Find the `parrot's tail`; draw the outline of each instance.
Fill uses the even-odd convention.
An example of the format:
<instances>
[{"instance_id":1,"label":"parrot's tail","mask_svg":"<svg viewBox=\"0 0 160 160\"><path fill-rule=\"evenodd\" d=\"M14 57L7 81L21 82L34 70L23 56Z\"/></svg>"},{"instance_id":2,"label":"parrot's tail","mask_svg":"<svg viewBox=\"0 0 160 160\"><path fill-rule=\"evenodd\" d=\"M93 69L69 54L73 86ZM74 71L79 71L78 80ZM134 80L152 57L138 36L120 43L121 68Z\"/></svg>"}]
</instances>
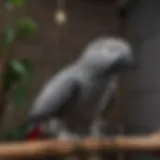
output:
<instances>
[{"instance_id":1,"label":"parrot's tail","mask_svg":"<svg viewBox=\"0 0 160 160\"><path fill-rule=\"evenodd\" d=\"M24 140L35 140L40 139L43 135L41 128L39 124L33 124L32 122L32 124L25 121L26 122L22 125L25 126Z\"/></svg>"},{"instance_id":2,"label":"parrot's tail","mask_svg":"<svg viewBox=\"0 0 160 160\"><path fill-rule=\"evenodd\" d=\"M31 141L39 139L42 137L43 133L41 131L40 127L38 126L34 128L29 132L25 134L27 135L25 136L27 140L30 140L28 141L33 140Z\"/></svg>"}]
</instances>

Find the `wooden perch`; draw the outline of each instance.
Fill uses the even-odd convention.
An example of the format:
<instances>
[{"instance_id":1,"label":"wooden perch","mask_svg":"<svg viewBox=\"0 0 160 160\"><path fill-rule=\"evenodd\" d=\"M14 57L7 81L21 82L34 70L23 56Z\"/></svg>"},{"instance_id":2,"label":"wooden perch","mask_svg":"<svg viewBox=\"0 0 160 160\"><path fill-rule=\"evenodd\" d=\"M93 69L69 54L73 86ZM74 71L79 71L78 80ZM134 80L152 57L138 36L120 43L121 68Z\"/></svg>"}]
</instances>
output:
<instances>
[{"instance_id":1,"label":"wooden perch","mask_svg":"<svg viewBox=\"0 0 160 160\"><path fill-rule=\"evenodd\" d=\"M32 142L22 142L1 144L0 147L0 157L5 158L12 158L36 157L50 155L68 155L77 152L82 151L89 152L101 150L118 151L154 151L160 151L160 134L156 134L152 135L143 137L129 137L121 136L113 138L108 138L101 140L97 140L92 138L88 138L84 139L80 142L69 141L48 140L44 140Z\"/></svg>"}]
</instances>

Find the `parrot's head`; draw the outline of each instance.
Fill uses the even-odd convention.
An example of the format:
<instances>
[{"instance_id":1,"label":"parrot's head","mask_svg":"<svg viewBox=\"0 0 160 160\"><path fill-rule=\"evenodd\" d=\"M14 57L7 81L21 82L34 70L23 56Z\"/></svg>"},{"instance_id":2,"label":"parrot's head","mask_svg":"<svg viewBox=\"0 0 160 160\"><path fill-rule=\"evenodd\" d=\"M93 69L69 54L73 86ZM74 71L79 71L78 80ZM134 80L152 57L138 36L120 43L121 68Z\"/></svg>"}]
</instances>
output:
<instances>
[{"instance_id":1,"label":"parrot's head","mask_svg":"<svg viewBox=\"0 0 160 160\"><path fill-rule=\"evenodd\" d=\"M130 44L126 41L120 38L108 37L102 37L104 38L99 38L94 40L90 42L86 48L85 48L82 56L81 61L84 67L90 71L97 72L118 72L127 68L127 69L134 68L138 65L137 64L134 58Z\"/></svg>"}]
</instances>

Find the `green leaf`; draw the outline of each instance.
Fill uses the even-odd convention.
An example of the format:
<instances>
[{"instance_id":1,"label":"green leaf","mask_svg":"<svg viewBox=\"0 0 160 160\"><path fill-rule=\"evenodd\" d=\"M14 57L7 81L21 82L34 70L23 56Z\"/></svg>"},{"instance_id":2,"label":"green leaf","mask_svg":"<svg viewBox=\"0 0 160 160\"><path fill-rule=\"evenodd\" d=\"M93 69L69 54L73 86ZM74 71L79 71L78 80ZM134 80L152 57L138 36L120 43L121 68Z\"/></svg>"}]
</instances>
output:
<instances>
[{"instance_id":1,"label":"green leaf","mask_svg":"<svg viewBox=\"0 0 160 160\"><path fill-rule=\"evenodd\" d=\"M18 83L14 87L12 91L13 95L14 104L19 108L24 106L26 102L27 94L27 89L30 82L31 75L32 71L32 67L30 61L25 59L23 59L18 61L16 60L12 61L12 66L14 70L19 76Z\"/></svg>"},{"instance_id":2,"label":"green leaf","mask_svg":"<svg viewBox=\"0 0 160 160\"><path fill-rule=\"evenodd\" d=\"M27 89L24 84L20 83L17 83L16 86L14 86L12 91L14 104L15 104L15 107L19 108L24 107L25 103L26 103L27 93Z\"/></svg>"},{"instance_id":3,"label":"green leaf","mask_svg":"<svg viewBox=\"0 0 160 160\"><path fill-rule=\"evenodd\" d=\"M25 69L22 63L18 60L14 60L10 61L11 66L16 73L20 75L25 76L27 74Z\"/></svg>"},{"instance_id":4,"label":"green leaf","mask_svg":"<svg viewBox=\"0 0 160 160\"><path fill-rule=\"evenodd\" d=\"M8 67L5 73L4 74L4 82L3 80L4 84L3 84L5 91L6 91L10 90L14 84L18 81L20 76L19 75L9 64Z\"/></svg>"},{"instance_id":5,"label":"green leaf","mask_svg":"<svg viewBox=\"0 0 160 160\"><path fill-rule=\"evenodd\" d=\"M20 59L22 60L12 60L11 59L10 64L13 69L20 77L20 79L28 81L28 79L27 78L31 76L32 70L32 66L29 60L25 59Z\"/></svg>"},{"instance_id":6,"label":"green leaf","mask_svg":"<svg viewBox=\"0 0 160 160\"><path fill-rule=\"evenodd\" d=\"M4 3L5 7L9 10L13 10L11 9L17 8L24 7L26 3L26 0L4 0Z\"/></svg>"},{"instance_id":7,"label":"green leaf","mask_svg":"<svg viewBox=\"0 0 160 160\"><path fill-rule=\"evenodd\" d=\"M13 43L16 37L16 34L14 28L11 26L7 27L6 26L3 32L3 38L4 44L8 45Z\"/></svg>"},{"instance_id":8,"label":"green leaf","mask_svg":"<svg viewBox=\"0 0 160 160\"><path fill-rule=\"evenodd\" d=\"M37 25L36 24L31 18L27 17L25 18L20 19L18 23L17 22L18 37L20 38L24 38L29 37L35 35L37 29Z\"/></svg>"},{"instance_id":9,"label":"green leaf","mask_svg":"<svg viewBox=\"0 0 160 160\"><path fill-rule=\"evenodd\" d=\"M25 59L20 59L22 60L10 60L9 63L8 67L4 75L4 85L3 83L5 91L11 90L14 85L18 83L23 83L23 86L24 84L26 88L27 88L31 81L30 82L31 78L33 69L31 64L29 60Z\"/></svg>"},{"instance_id":10,"label":"green leaf","mask_svg":"<svg viewBox=\"0 0 160 160\"><path fill-rule=\"evenodd\" d=\"M11 90L12 88L13 99L15 106L19 108L24 106L25 102L26 104L27 92L27 88L30 82L31 75L32 71L32 67L30 62L28 61L30 60L23 59L21 60L11 60L8 66L8 68L4 75L4 87L6 91Z\"/></svg>"}]
</instances>

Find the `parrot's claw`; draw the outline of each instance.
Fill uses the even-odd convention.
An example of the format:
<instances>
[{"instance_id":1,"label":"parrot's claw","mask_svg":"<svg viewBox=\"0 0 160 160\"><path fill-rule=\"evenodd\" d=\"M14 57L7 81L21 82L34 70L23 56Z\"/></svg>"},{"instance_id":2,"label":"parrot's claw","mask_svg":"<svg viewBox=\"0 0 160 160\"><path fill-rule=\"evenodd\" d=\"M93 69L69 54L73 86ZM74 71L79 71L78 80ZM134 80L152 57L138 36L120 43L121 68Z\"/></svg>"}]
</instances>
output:
<instances>
[{"instance_id":1,"label":"parrot's claw","mask_svg":"<svg viewBox=\"0 0 160 160\"><path fill-rule=\"evenodd\" d=\"M99 139L103 137L102 133L101 132L101 125L100 121L95 121L97 122L93 123L92 127L91 125L90 135L91 137L98 138Z\"/></svg>"},{"instance_id":2,"label":"parrot's claw","mask_svg":"<svg viewBox=\"0 0 160 160\"><path fill-rule=\"evenodd\" d=\"M61 132L59 136L58 135L58 139L63 140L70 140L79 141L81 139L80 136L76 135L77 134L72 134L68 132Z\"/></svg>"},{"instance_id":3,"label":"parrot's claw","mask_svg":"<svg viewBox=\"0 0 160 160\"><path fill-rule=\"evenodd\" d=\"M100 133L93 133L95 134L91 134L91 137L98 139L100 139L104 138L104 135Z\"/></svg>"},{"instance_id":4,"label":"parrot's claw","mask_svg":"<svg viewBox=\"0 0 160 160\"><path fill-rule=\"evenodd\" d=\"M98 139L105 137L104 136L99 130L92 130L90 136L95 138L99 138Z\"/></svg>"}]
</instances>

